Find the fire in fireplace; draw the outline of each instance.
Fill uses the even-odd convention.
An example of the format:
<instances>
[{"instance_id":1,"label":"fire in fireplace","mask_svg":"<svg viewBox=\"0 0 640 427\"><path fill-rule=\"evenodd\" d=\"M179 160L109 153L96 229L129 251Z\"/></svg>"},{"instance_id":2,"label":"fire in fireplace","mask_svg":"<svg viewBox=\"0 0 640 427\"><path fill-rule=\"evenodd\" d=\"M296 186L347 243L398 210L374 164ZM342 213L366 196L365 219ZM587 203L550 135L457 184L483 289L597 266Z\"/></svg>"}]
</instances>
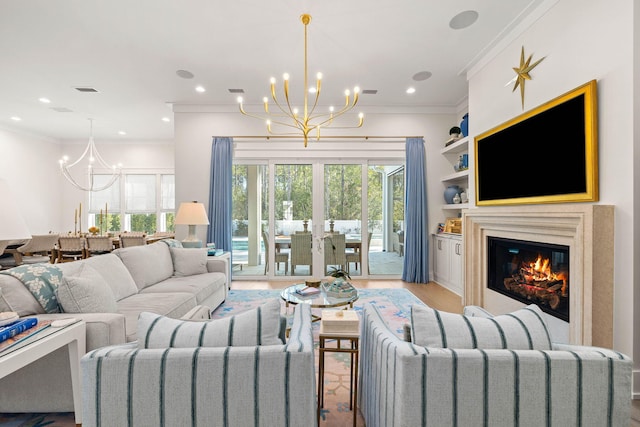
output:
<instances>
[{"instance_id":1,"label":"fire in fireplace","mask_svg":"<svg viewBox=\"0 0 640 427\"><path fill-rule=\"evenodd\" d=\"M544 311L565 321L569 321L569 246L494 237L488 237L488 288L497 292L527 304L535 303Z\"/></svg>"}]
</instances>

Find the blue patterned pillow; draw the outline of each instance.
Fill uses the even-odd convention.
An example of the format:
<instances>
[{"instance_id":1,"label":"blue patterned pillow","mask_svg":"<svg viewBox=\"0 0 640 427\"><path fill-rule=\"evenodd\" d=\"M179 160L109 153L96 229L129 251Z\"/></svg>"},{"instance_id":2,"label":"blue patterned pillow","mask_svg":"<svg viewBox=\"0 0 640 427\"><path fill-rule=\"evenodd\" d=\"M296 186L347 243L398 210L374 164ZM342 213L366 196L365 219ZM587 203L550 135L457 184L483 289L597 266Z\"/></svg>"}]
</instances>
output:
<instances>
[{"instance_id":1,"label":"blue patterned pillow","mask_svg":"<svg viewBox=\"0 0 640 427\"><path fill-rule=\"evenodd\" d=\"M15 267L0 273L11 275L21 281L43 308L46 313L59 313L61 310L56 295L58 286L60 285L62 278L62 273L60 269L51 265L43 263L38 263L34 264L29 264Z\"/></svg>"},{"instance_id":2,"label":"blue patterned pillow","mask_svg":"<svg viewBox=\"0 0 640 427\"><path fill-rule=\"evenodd\" d=\"M171 247L177 248L181 248L183 247L182 243L178 240L174 239L170 239L168 238L166 239L162 239L161 241L168 245L171 249Z\"/></svg>"}]
</instances>

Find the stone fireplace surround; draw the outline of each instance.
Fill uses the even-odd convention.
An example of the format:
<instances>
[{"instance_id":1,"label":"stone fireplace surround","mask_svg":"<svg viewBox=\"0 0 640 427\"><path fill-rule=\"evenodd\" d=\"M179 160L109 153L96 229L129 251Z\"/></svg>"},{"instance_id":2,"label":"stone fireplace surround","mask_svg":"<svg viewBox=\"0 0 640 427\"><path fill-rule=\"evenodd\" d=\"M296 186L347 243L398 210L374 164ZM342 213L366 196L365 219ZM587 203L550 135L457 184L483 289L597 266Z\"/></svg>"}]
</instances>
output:
<instances>
[{"instance_id":1,"label":"stone fireplace surround","mask_svg":"<svg viewBox=\"0 0 640 427\"><path fill-rule=\"evenodd\" d=\"M593 345L611 348L613 344L613 299L614 215L613 206L584 204L550 204L475 208L463 210L464 262L464 305L478 305L495 314L505 313L520 308L523 304L487 288L487 237L491 236L570 246L570 292L569 323L547 315L554 341L584 345Z\"/></svg>"}]
</instances>

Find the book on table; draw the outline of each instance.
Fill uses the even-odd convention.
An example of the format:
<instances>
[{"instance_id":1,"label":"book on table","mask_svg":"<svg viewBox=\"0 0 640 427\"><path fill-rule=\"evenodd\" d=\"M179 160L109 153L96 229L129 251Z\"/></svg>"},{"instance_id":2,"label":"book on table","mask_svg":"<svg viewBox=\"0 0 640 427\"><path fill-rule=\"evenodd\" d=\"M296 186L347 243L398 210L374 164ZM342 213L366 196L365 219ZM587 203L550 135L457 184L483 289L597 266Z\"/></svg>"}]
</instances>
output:
<instances>
[{"instance_id":1,"label":"book on table","mask_svg":"<svg viewBox=\"0 0 640 427\"><path fill-rule=\"evenodd\" d=\"M38 322L33 326L1 342L0 343L0 356L23 346L46 334L43 331L54 328L49 328L53 320L43 320L37 321L37 318L32 318Z\"/></svg>"},{"instance_id":2,"label":"book on table","mask_svg":"<svg viewBox=\"0 0 640 427\"><path fill-rule=\"evenodd\" d=\"M30 318L19 319L9 324L0 327L0 342L3 342L33 327L38 323L38 319L34 317L28 317Z\"/></svg>"},{"instance_id":3,"label":"book on table","mask_svg":"<svg viewBox=\"0 0 640 427\"><path fill-rule=\"evenodd\" d=\"M302 296L310 296L319 294L321 292L319 288L315 287L314 287L307 286L296 289L296 293Z\"/></svg>"}]
</instances>

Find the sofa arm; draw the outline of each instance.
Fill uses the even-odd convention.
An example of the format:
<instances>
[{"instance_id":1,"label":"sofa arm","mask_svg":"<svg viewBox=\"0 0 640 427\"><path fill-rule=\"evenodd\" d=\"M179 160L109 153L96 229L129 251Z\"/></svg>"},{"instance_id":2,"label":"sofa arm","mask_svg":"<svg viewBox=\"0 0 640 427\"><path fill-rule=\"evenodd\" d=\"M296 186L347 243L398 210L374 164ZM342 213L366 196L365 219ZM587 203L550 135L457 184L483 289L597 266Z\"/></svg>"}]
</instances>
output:
<instances>
[{"instance_id":1,"label":"sofa arm","mask_svg":"<svg viewBox=\"0 0 640 427\"><path fill-rule=\"evenodd\" d=\"M87 351L106 346L117 344L121 344L126 342L125 324L125 315L118 313L57 313L53 314L40 314L36 316L39 320L52 320L68 318L76 318L85 321L86 325L86 347Z\"/></svg>"},{"instance_id":2,"label":"sofa arm","mask_svg":"<svg viewBox=\"0 0 640 427\"><path fill-rule=\"evenodd\" d=\"M285 345L243 347L138 349L136 342L94 350L82 358L83 402L83 425L136 425L145 426L190 424L242 426L246 425L293 426L316 425L316 395L313 344L309 339L311 318L309 310L302 309L294 319L292 331L293 338ZM309 319L301 316L305 311Z\"/></svg>"}]
</instances>

